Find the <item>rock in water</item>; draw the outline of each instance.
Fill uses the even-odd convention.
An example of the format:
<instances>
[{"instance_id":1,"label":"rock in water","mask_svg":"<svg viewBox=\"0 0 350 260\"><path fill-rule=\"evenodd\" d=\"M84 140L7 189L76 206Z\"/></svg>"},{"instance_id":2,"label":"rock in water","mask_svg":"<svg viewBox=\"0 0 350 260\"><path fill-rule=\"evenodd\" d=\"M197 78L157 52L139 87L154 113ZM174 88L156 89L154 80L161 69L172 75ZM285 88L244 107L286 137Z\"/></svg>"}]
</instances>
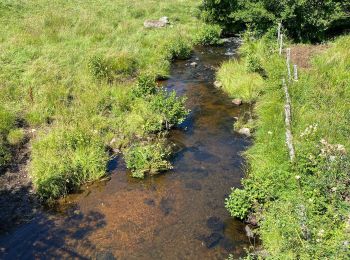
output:
<instances>
[{"instance_id":1,"label":"rock in water","mask_svg":"<svg viewBox=\"0 0 350 260\"><path fill-rule=\"evenodd\" d=\"M219 233L212 233L212 234L205 238L204 237L204 242L207 248L209 248L209 249L214 247L219 244L220 240L224 237Z\"/></svg>"},{"instance_id":2,"label":"rock in water","mask_svg":"<svg viewBox=\"0 0 350 260\"><path fill-rule=\"evenodd\" d=\"M190 66L195 67L198 65L197 62L194 62L190 63Z\"/></svg>"},{"instance_id":3,"label":"rock in water","mask_svg":"<svg viewBox=\"0 0 350 260\"><path fill-rule=\"evenodd\" d=\"M214 85L216 88L221 88L222 87L222 83L218 81L216 81L215 80Z\"/></svg>"},{"instance_id":4,"label":"rock in water","mask_svg":"<svg viewBox=\"0 0 350 260\"><path fill-rule=\"evenodd\" d=\"M238 106L242 105L242 100L237 98L235 99L233 99L232 102L234 105Z\"/></svg>"},{"instance_id":5,"label":"rock in water","mask_svg":"<svg viewBox=\"0 0 350 260\"><path fill-rule=\"evenodd\" d=\"M239 130L238 133L246 136L249 137L251 136L251 133L249 128L243 128Z\"/></svg>"},{"instance_id":6,"label":"rock in water","mask_svg":"<svg viewBox=\"0 0 350 260\"><path fill-rule=\"evenodd\" d=\"M247 237L252 238L254 238L254 234L250 227L247 225L246 224L245 229Z\"/></svg>"},{"instance_id":7,"label":"rock in water","mask_svg":"<svg viewBox=\"0 0 350 260\"><path fill-rule=\"evenodd\" d=\"M154 200L152 199L145 199L144 202L145 204L151 206L155 206L156 204Z\"/></svg>"},{"instance_id":8,"label":"rock in water","mask_svg":"<svg viewBox=\"0 0 350 260\"><path fill-rule=\"evenodd\" d=\"M168 17L163 17L158 20L146 20L144 23L144 27L147 28L161 28L166 27L169 23L169 21Z\"/></svg>"}]
</instances>

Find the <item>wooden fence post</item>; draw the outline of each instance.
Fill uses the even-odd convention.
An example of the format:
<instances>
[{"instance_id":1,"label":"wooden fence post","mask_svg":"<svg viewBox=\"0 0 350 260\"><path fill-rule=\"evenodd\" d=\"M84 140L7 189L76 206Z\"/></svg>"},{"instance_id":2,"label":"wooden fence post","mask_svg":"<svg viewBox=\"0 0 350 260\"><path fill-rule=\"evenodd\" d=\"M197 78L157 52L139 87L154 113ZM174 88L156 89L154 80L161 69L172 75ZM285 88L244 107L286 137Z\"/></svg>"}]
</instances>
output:
<instances>
[{"instance_id":1,"label":"wooden fence post","mask_svg":"<svg viewBox=\"0 0 350 260\"><path fill-rule=\"evenodd\" d=\"M282 55L283 43L283 34L281 34L280 37L280 43L279 50L279 54Z\"/></svg>"},{"instance_id":2,"label":"wooden fence post","mask_svg":"<svg viewBox=\"0 0 350 260\"><path fill-rule=\"evenodd\" d=\"M277 45L280 43L281 31L282 24L280 23L278 23L278 32Z\"/></svg>"},{"instance_id":3,"label":"wooden fence post","mask_svg":"<svg viewBox=\"0 0 350 260\"><path fill-rule=\"evenodd\" d=\"M298 71L297 66L295 63L293 67L294 69L294 81L298 81Z\"/></svg>"},{"instance_id":4,"label":"wooden fence post","mask_svg":"<svg viewBox=\"0 0 350 260\"><path fill-rule=\"evenodd\" d=\"M288 90L288 87L284 78L282 81L282 83L284 90L286 99L285 108L285 115L286 135L286 142L288 147L290 159L291 162L294 162L295 158L295 152L293 144L293 138L291 128L291 101Z\"/></svg>"},{"instance_id":5,"label":"wooden fence post","mask_svg":"<svg viewBox=\"0 0 350 260\"><path fill-rule=\"evenodd\" d=\"M291 49L289 48L286 49L287 56L286 60L287 66L288 75L288 79L290 82L292 78L291 75L290 60L291 53Z\"/></svg>"}]
</instances>

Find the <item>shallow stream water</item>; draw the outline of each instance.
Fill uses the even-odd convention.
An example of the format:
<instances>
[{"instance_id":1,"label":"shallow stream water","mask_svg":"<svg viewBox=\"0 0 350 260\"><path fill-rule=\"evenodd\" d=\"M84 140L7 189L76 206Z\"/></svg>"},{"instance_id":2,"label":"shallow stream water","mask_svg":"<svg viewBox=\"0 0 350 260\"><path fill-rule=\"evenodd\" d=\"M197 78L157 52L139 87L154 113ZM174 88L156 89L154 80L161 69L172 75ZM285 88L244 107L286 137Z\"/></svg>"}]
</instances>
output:
<instances>
[{"instance_id":1,"label":"shallow stream water","mask_svg":"<svg viewBox=\"0 0 350 260\"><path fill-rule=\"evenodd\" d=\"M233 55L237 47L236 41L231 41L221 47L197 48L190 61L176 61L172 66L170 79L161 83L169 90L176 90L178 94L188 96L187 105L191 112L187 120L180 126L170 132L170 138L179 148L173 159L174 169L159 176L145 179L141 181L130 178L123 162L117 158L109 164L111 180L84 187L81 193L69 196L60 206L58 211L40 211L31 222L18 227L14 231L0 239L0 259L44 259L49 258L108 259L225 259L232 253L235 259L244 254L243 248L249 246L249 241L245 234L244 224L231 218L224 207L224 201L230 192L231 187L238 187L243 176L244 162L240 154L251 144L249 140L233 132L232 127L235 117L240 116L247 107L237 107L219 90L215 89L213 85L215 69L221 62Z\"/></svg>"}]
</instances>

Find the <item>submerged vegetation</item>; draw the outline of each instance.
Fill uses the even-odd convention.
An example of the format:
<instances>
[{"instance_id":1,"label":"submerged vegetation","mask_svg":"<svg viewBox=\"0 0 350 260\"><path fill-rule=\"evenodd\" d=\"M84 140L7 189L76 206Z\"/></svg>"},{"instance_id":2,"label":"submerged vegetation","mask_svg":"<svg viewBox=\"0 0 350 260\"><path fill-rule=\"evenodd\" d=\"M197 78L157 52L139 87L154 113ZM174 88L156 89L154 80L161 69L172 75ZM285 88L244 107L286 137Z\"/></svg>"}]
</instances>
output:
<instances>
[{"instance_id":1,"label":"submerged vegetation","mask_svg":"<svg viewBox=\"0 0 350 260\"><path fill-rule=\"evenodd\" d=\"M34 185L39 195L45 199L56 199L79 187L82 183L97 180L105 174L110 148L123 151L127 159L127 164L135 176L139 177L147 171L153 173L171 167L167 160L169 151L164 141L146 142L147 138L154 139L154 136L181 122L187 114L184 98L178 98L175 93L168 93L156 85L156 79L168 77L170 62L174 59L185 59L191 56L193 45L199 43L217 43L220 35L220 29L203 23L195 17L197 10L197 1L113 1L14 1L0 1L0 168L5 168L12 159L14 148L23 142L24 138L30 137L31 157L29 168ZM143 27L144 19L157 19L165 15L169 17L170 25L164 28L151 30ZM139 158L139 152L147 154L146 158Z\"/></svg>"}]
</instances>

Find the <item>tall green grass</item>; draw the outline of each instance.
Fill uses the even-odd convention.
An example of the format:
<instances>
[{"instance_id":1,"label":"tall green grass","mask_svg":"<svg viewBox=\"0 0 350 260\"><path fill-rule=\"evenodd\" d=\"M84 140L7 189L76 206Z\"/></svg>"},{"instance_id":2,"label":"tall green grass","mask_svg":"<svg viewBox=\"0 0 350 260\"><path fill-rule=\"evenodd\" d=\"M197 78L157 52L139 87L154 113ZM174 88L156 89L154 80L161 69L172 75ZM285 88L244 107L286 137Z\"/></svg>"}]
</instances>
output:
<instances>
[{"instance_id":1,"label":"tall green grass","mask_svg":"<svg viewBox=\"0 0 350 260\"><path fill-rule=\"evenodd\" d=\"M168 76L171 61L176 58L188 58L198 33L205 25L196 18L198 1L193 0L157 1L140 0L136 1L108 0L81 1L18 0L10 1L0 1L0 101L2 105L0 109L0 166L6 166L11 159L9 140L14 141L19 135L19 131L12 133L8 139L9 131L18 129L17 122L24 122L23 126L33 129L32 140L32 154L30 169L35 188L43 198L57 198L78 187L81 183L98 179L103 175L108 156L105 147L110 146L116 149L123 149L178 122L187 114L183 101L171 95L156 91L149 96L135 96L135 89L139 88L136 79L149 74L155 84L155 78ZM168 16L171 23L167 28L158 29L144 29L143 22L147 19L158 19L163 16ZM84 138L80 144L78 138Z\"/></svg>"},{"instance_id":2,"label":"tall green grass","mask_svg":"<svg viewBox=\"0 0 350 260\"><path fill-rule=\"evenodd\" d=\"M348 136L350 129L349 119L350 105L350 82L349 69L350 65L349 36L344 36L329 44L330 48L324 53L312 59L312 68L300 70L300 78L298 82L293 82L289 88L292 101L292 129L296 151L296 161L292 165L289 161L288 151L285 142L284 109L284 94L280 80L287 75L285 57L279 57L274 50L275 43L262 39L253 44L265 44L267 50L263 56L258 50L254 53L261 57L261 63L266 75L263 91L258 99L255 110L258 118L254 144L246 154L248 161L248 171L243 183L244 189L235 189L225 203L232 216L244 218L253 211L260 221L258 232L270 259L347 259L350 253L348 243L350 236L348 225L350 209L349 201L350 169L350 161L348 153L350 146Z\"/></svg>"}]
</instances>

